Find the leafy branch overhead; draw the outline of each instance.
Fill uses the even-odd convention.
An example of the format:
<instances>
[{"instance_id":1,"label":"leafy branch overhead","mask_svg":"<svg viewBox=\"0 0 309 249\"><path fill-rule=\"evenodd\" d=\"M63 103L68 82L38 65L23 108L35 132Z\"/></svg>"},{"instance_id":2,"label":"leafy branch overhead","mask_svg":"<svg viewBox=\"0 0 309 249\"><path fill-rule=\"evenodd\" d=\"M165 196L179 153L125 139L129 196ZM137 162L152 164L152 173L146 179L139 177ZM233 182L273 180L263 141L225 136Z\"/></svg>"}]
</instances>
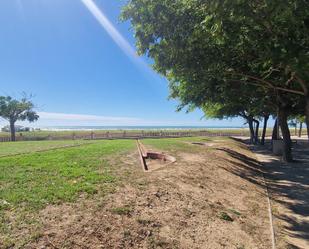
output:
<instances>
[{"instance_id":1,"label":"leafy branch overhead","mask_svg":"<svg viewBox=\"0 0 309 249\"><path fill-rule=\"evenodd\" d=\"M152 58L154 62L153 66L155 70L169 79L170 97L179 100L179 110L186 107L189 111L197 107L202 109L213 117L254 116L277 115L280 108L281 121L280 125L283 131L287 147L289 134L284 127L289 115L305 115L309 127L309 5L307 1L301 0L248 1L184 0L175 1L171 0L160 1L150 0L129 0L122 13L122 20L130 21L134 29L138 52Z\"/></svg>"}]
</instances>

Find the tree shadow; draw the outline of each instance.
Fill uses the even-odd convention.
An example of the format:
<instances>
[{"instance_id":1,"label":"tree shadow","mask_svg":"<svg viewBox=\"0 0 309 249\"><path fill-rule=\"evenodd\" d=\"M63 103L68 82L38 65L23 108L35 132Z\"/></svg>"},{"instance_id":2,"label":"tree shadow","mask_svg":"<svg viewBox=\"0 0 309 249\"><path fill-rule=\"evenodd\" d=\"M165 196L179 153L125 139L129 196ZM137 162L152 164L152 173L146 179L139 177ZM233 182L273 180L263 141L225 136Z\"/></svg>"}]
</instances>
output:
<instances>
[{"instance_id":1,"label":"tree shadow","mask_svg":"<svg viewBox=\"0 0 309 249\"><path fill-rule=\"evenodd\" d=\"M260 185L261 183L261 177L263 173L264 173L263 168L260 163L256 160L252 158L238 152L234 150L226 148L217 148L218 151L222 151L226 153L231 157L238 160L238 161L226 159L225 160L230 163L234 167L226 167L222 166L221 168L230 172L238 176L247 180L252 183Z\"/></svg>"},{"instance_id":2,"label":"tree shadow","mask_svg":"<svg viewBox=\"0 0 309 249\"><path fill-rule=\"evenodd\" d=\"M306 240L309 240L309 222L307 221L297 221L294 219L286 215L281 216L281 218L289 225L285 226L286 234L292 237L302 238Z\"/></svg>"},{"instance_id":3,"label":"tree shadow","mask_svg":"<svg viewBox=\"0 0 309 249\"><path fill-rule=\"evenodd\" d=\"M299 238L307 241L309 245L309 147L305 146L301 143L296 143L293 148L293 153L297 162L293 163L284 163L277 157L272 156L269 150L269 144L265 146L252 146L247 144L246 141L240 141L237 139L233 139L240 142L250 148L255 152L263 155L267 157L266 162L261 163L253 158L247 156L232 149L226 148L218 148L217 150L223 151L235 160L228 160L234 167L225 169L236 175L245 179L252 183L259 185L264 185L260 178L262 174L263 174L268 185L268 189L271 195L272 200L287 208L289 214L279 214L275 217L283 221L287 224L284 228L286 235L290 237ZM299 248L291 243L290 243L288 248Z\"/></svg>"}]
</instances>

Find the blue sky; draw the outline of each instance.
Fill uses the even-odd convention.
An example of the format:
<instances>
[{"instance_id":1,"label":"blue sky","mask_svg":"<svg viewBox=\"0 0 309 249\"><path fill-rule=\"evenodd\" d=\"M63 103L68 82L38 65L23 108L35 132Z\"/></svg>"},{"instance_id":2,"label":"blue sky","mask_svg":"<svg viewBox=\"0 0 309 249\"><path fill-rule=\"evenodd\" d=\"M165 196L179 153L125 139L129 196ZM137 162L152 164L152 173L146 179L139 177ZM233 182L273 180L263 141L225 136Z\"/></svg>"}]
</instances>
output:
<instances>
[{"instance_id":1,"label":"blue sky","mask_svg":"<svg viewBox=\"0 0 309 249\"><path fill-rule=\"evenodd\" d=\"M129 23L121 23L118 19L122 5L125 1L113 0L69 0L1 0L0 5L0 95L11 95L18 97L22 91L36 95L33 101L37 104L41 117L40 121L34 126L75 125L176 125L239 126L244 123L240 118L232 121L208 120L201 121L202 113L198 110L192 113L175 112L177 102L168 100L168 88L166 80L161 77L151 70L149 66L149 60L137 57L135 53L134 38ZM0 120L0 126L5 123Z\"/></svg>"}]
</instances>

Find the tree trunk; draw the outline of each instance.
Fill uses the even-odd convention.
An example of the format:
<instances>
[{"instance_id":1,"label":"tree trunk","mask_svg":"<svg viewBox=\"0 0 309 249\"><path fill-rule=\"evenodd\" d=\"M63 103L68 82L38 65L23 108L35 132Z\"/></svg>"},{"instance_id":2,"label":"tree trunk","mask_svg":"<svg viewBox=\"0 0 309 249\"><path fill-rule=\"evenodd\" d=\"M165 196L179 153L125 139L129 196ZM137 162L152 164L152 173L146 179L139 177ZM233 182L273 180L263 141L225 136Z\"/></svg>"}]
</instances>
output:
<instances>
[{"instance_id":1,"label":"tree trunk","mask_svg":"<svg viewBox=\"0 0 309 249\"><path fill-rule=\"evenodd\" d=\"M265 144L265 140L267 128L268 118L269 120L269 115L264 115L264 121L262 134L261 143L263 145Z\"/></svg>"},{"instance_id":2,"label":"tree trunk","mask_svg":"<svg viewBox=\"0 0 309 249\"><path fill-rule=\"evenodd\" d=\"M14 121L10 121L10 127L11 137L11 141L14 141L12 142L16 141L16 135L15 126L15 122Z\"/></svg>"},{"instance_id":3,"label":"tree trunk","mask_svg":"<svg viewBox=\"0 0 309 249\"><path fill-rule=\"evenodd\" d=\"M301 137L302 135L302 128L303 124L304 123L300 122L299 133L298 132L298 137Z\"/></svg>"},{"instance_id":4,"label":"tree trunk","mask_svg":"<svg viewBox=\"0 0 309 249\"><path fill-rule=\"evenodd\" d=\"M256 124L255 128L254 141L255 144L258 144L259 140L259 126L260 122L258 120L254 119L254 121Z\"/></svg>"},{"instance_id":5,"label":"tree trunk","mask_svg":"<svg viewBox=\"0 0 309 249\"><path fill-rule=\"evenodd\" d=\"M292 147L291 149L292 144L290 135L290 131L288 125L288 116L287 112L285 108L281 107L280 109L279 107L279 123L281 130L283 138L283 142L284 146L283 151L283 160L286 162L291 162L293 161L292 152Z\"/></svg>"},{"instance_id":6,"label":"tree trunk","mask_svg":"<svg viewBox=\"0 0 309 249\"><path fill-rule=\"evenodd\" d=\"M279 139L278 128L277 129L278 123L278 119L276 119L273 129L272 134L272 140L278 140Z\"/></svg>"},{"instance_id":7,"label":"tree trunk","mask_svg":"<svg viewBox=\"0 0 309 249\"><path fill-rule=\"evenodd\" d=\"M309 140L309 96L307 96L306 99L305 114L305 119L307 130L308 142Z\"/></svg>"},{"instance_id":8,"label":"tree trunk","mask_svg":"<svg viewBox=\"0 0 309 249\"><path fill-rule=\"evenodd\" d=\"M295 124L295 136L297 136L297 123L298 123L296 119Z\"/></svg>"},{"instance_id":9,"label":"tree trunk","mask_svg":"<svg viewBox=\"0 0 309 249\"><path fill-rule=\"evenodd\" d=\"M253 122L253 118L249 117L250 118L247 118L248 123L250 132L250 143L254 143L254 137L255 137L254 135L255 131L254 133Z\"/></svg>"}]
</instances>

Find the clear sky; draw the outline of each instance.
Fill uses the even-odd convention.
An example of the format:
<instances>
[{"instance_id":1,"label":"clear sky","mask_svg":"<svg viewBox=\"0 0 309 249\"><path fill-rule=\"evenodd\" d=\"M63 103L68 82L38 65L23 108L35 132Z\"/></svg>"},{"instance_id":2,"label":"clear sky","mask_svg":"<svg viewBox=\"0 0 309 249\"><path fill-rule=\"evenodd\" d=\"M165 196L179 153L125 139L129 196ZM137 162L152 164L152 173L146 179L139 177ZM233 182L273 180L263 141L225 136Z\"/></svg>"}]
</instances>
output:
<instances>
[{"instance_id":1,"label":"clear sky","mask_svg":"<svg viewBox=\"0 0 309 249\"><path fill-rule=\"evenodd\" d=\"M231 121L205 120L201 121L202 112L198 110L192 113L175 112L177 103L168 99L168 86L166 81L150 69L148 59L136 57L133 34L128 23L120 23L119 18L120 10L125 1L114 0L0 0L0 95L11 95L18 97L22 91L36 95L33 101L37 104L41 119L35 126L62 125L177 125L240 126L244 123L240 118ZM5 123L0 120L0 126Z\"/></svg>"}]
</instances>

